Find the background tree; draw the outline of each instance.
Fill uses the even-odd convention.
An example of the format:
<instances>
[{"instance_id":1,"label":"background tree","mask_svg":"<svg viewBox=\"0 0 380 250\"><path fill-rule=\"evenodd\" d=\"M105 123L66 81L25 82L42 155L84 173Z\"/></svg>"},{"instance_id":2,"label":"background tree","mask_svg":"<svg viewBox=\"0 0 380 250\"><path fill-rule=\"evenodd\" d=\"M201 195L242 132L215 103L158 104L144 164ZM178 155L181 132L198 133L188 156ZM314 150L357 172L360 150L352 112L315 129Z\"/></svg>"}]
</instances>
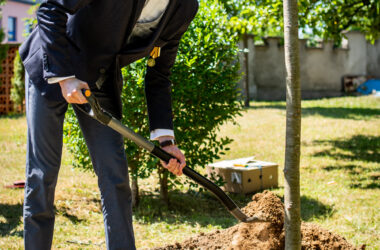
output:
<instances>
[{"instance_id":1,"label":"background tree","mask_svg":"<svg viewBox=\"0 0 380 250\"><path fill-rule=\"evenodd\" d=\"M4 59L6 58L9 46L6 44L0 44L0 61L1 63ZM3 29L0 28L0 41L3 41L5 38L6 37L4 32ZM0 62L0 72L1 74L2 70L1 64ZM1 85L1 81L0 83Z\"/></svg>"},{"instance_id":2,"label":"background tree","mask_svg":"<svg viewBox=\"0 0 380 250\"><path fill-rule=\"evenodd\" d=\"M36 16L36 12L38 9L40 5L40 3L36 3L30 7L27 12L29 16L33 16L32 17L24 18L23 20L25 24L25 28L23 32L23 36L25 37L29 36L31 30L36 26L38 22Z\"/></svg>"},{"instance_id":3,"label":"background tree","mask_svg":"<svg viewBox=\"0 0 380 250\"><path fill-rule=\"evenodd\" d=\"M363 32L367 37L367 39L373 42L380 37L380 1L376 0L298 0L299 16L299 27L302 35L310 37L319 37L325 40L332 38L338 45L343 36L342 31L354 29ZM256 35L256 40L263 36L277 36L283 34L282 0L220 0L225 7L236 29L242 34L247 33Z\"/></svg>"},{"instance_id":4,"label":"background tree","mask_svg":"<svg viewBox=\"0 0 380 250\"><path fill-rule=\"evenodd\" d=\"M188 165L195 168L200 168L218 158L227 149L227 144L232 141L228 138L217 138L217 132L220 126L227 121L233 121L234 117L240 114L241 106L238 100L239 94L236 86L239 76L238 51L237 46L238 38L237 33L230 28L227 16L223 8L215 1L201 0L199 11L188 30L182 38L176 62L172 70L172 98L176 139L187 157ZM144 78L147 60L143 59L122 69L124 82L122 96L124 105L122 122L144 137L149 137L148 121L144 91ZM195 188L196 184L187 179L183 182L161 167L158 161L132 143L126 140L126 151L129 161L129 166L134 194L134 203L138 202L138 179L147 177L156 172L159 178L161 197L168 202L168 190L177 186L188 185ZM84 169L91 169L90 159L75 117L71 109L67 114L65 129L65 140L74 156L74 166L80 167Z\"/></svg>"},{"instance_id":5,"label":"background tree","mask_svg":"<svg viewBox=\"0 0 380 250\"><path fill-rule=\"evenodd\" d=\"M297 0L284 0L284 15L285 61L287 77L286 78L286 137L285 160L284 175L285 179L284 188L285 222L285 248L290 250L301 249L301 236L300 227L301 223L300 210L300 173L299 169L300 159L300 145L301 123L301 95L300 76L299 53L298 30L298 13Z\"/></svg>"},{"instance_id":6,"label":"background tree","mask_svg":"<svg viewBox=\"0 0 380 250\"><path fill-rule=\"evenodd\" d=\"M299 22L304 31L320 37L325 40L330 39L334 40L338 45L343 37L342 31L347 30L357 30L366 35L367 39L373 42L380 37L380 1L376 0L300 0L299 4L300 10L300 17Z\"/></svg>"},{"instance_id":7,"label":"background tree","mask_svg":"<svg viewBox=\"0 0 380 250\"><path fill-rule=\"evenodd\" d=\"M23 104L25 97L25 70L20 56L18 51L17 50L16 55L16 56L14 60L14 74L11 80L12 84L11 94L11 98L14 103L16 111L18 108L22 113L23 111Z\"/></svg>"},{"instance_id":8,"label":"background tree","mask_svg":"<svg viewBox=\"0 0 380 250\"><path fill-rule=\"evenodd\" d=\"M251 34L255 35L258 39L263 36L277 36L283 34L282 13L282 1L280 0L219 0L224 6L230 18L231 22L233 26L241 35L246 34Z\"/></svg>"}]
</instances>

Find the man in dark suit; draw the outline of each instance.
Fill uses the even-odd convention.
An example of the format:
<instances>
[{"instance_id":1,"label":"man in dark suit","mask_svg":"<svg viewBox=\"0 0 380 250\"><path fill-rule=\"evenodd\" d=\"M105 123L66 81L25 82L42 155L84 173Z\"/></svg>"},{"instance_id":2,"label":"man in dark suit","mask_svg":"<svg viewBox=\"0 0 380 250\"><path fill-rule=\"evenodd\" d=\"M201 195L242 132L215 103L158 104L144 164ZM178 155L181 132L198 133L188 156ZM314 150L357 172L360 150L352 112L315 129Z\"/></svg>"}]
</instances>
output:
<instances>
[{"instance_id":1,"label":"man in dark suit","mask_svg":"<svg viewBox=\"0 0 380 250\"><path fill-rule=\"evenodd\" d=\"M170 90L170 70L174 63L180 39L194 17L198 7L197 0L47 0L41 4L37 12L38 25L19 50L27 72L26 97L28 132L25 197L24 206L24 240L26 249L50 249L53 235L54 221L53 205L55 188L61 159L63 119L68 103L81 104L86 102L80 90L84 88L92 90L102 106L116 117L122 118L122 101L120 97L122 85L122 80L120 68L142 57L151 56L145 78L145 87L152 141L157 139L166 150L181 160L179 164L175 159L164 165L168 170L177 175L181 175L185 162L185 157L175 144L173 129ZM89 150L101 193L102 208L104 219L107 249L135 249L132 221L131 194L122 137L116 132L87 116L73 105Z\"/></svg>"}]
</instances>

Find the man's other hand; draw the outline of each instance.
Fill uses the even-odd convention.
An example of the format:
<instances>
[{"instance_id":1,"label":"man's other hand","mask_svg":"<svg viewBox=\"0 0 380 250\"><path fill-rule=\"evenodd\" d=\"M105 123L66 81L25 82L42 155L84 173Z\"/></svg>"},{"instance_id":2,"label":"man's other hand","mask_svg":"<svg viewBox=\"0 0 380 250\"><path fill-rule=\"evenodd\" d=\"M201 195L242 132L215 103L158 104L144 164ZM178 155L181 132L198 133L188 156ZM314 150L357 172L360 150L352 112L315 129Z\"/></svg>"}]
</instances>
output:
<instances>
[{"instance_id":1,"label":"man's other hand","mask_svg":"<svg viewBox=\"0 0 380 250\"><path fill-rule=\"evenodd\" d=\"M172 145L164 147L163 146L163 150L164 150L177 158L180 162L179 163L176 159L172 158L167 165L165 162L161 161L161 164L171 172L176 175L178 176L182 175L182 171L185 166L186 166L186 162L184 154L181 151L176 145Z\"/></svg>"},{"instance_id":2,"label":"man's other hand","mask_svg":"<svg viewBox=\"0 0 380 250\"><path fill-rule=\"evenodd\" d=\"M82 95L81 89L89 89L89 87L87 83L80 80L74 77L59 82L59 83L61 87L62 94L66 101L69 103L83 104L87 102L86 98Z\"/></svg>"}]
</instances>

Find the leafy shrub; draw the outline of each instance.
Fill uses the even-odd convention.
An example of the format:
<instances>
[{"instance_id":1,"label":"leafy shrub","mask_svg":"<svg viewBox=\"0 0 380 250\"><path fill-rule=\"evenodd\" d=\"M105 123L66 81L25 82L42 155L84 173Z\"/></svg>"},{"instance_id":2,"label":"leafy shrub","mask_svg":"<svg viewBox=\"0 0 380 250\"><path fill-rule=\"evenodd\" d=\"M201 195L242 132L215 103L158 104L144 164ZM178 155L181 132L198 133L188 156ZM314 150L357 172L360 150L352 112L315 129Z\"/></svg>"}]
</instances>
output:
<instances>
[{"instance_id":1,"label":"leafy shrub","mask_svg":"<svg viewBox=\"0 0 380 250\"><path fill-rule=\"evenodd\" d=\"M239 76L238 51L237 46L238 36L230 27L225 12L217 2L203 0L197 15L188 30L182 38L176 62L172 69L172 98L176 139L187 158L187 165L194 168L203 167L220 156L232 140L228 138L218 138L217 133L220 126L227 121L233 121L234 117L240 114L241 105L238 101L239 93L236 86ZM135 131L147 138L149 137L148 118L144 90L144 79L146 67L146 59L142 59L122 69L124 82L122 96L124 106L122 122ZM154 170L158 170L163 198L167 200L167 190L174 185L183 185L174 176L160 166L158 161L129 141L125 141L126 151L129 161L130 172L133 182L131 187L137 196L138 190L137 178L147 178ZM70 146L71 151L74 155L74 166L90 169L90 160L80 131L72 110L68 110L65 128L65 140ZM187 179L189 186L198 186Z\"/></svg>"},{"instance_id":2,"label":"leafy shrub","mask_svg":"<svg viewBox=\"0 0 380 250\"><path fill-rule=\"evenodd\" d=\"M7 44L0 44L0 62L2 62L7 56L7 54L9 47ZM0 28L0 41L3 41L5 38L5 34L2 28ZM2 73L2 68L0 63L0 73ZM0 5L4 3L4 1L0 1ZM0 80L0 87L2 83Z\"/></svg>"}]
</instances>

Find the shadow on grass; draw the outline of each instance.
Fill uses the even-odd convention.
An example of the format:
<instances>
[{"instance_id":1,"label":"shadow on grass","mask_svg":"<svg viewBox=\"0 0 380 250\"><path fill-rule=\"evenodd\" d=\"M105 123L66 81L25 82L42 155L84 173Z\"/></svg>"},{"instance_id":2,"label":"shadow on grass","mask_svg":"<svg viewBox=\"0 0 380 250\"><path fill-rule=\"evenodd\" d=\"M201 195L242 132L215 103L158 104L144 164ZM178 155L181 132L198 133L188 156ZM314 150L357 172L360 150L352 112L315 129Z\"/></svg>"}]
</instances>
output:
<instances>
[{"instance_id":1,"label":"shadow on grass","mask_svg":"<svg viewBox=\"0 0 380 250\"><path fill-rule=\"evenodd\" d=\"M380 116L380 110L378 109L366 108L353 108L333 107L312 107L308 108L303 108L302 111L302 115L305 116L311 116L318 115L331 118L341 119L345 119L358 120L367 119L371 118L375 116Z\"/></svg>"},{"instance_id":2,"label":"shadow on grass","mask_svg":"<svg viewBox=\"0 0 380 250\"><path fill-rule=\"evenodd\" d=\"M158 196L145 194L141 198L141 202L138 208L134 209L134 215L136 219L142 222L149 223L164 221L169 224L182 223L187 223L193 226L198 224L204 227L210 224L219 226L222 228L230 227L237 224L238 222L224 207L214 196L209 193L202 193L196 196L197 195L186 193L175 193L171 193L171 203L169 207L162 203ZM324 204L317 200L306 196L301 196L301 219L308 222L314 218L328 218L332 216L335 211L332 206ZM250 202L253 194L241 195L243 194L228 194L235 202L241 208ZM283 203L283 197L280 198Z\"/></svg>"},{"instance_id":3,"label":"shadow on grass","mask_svg":"<svg viewBox=\"0 0 380 250\"><path fill-rule=\"evenodd\" d=\"M349 119L356 120L369 119L376 116L380 116L380 109L368 108L360 108L332 107L302 107L302 116L304 117L317 115L330 118L341 119ZM285 110L286 108L285 104L283 105L275 103L277 104L270 105L255 106L247 109L274 109Z\"/></svg>"},{"instance_id":4,"label":"shadow on grass","mask_svg":"<svg viewBox=\"0 0 380 250\"><path fill-rule=\"evenodd\" d=\"M315 199L310 197L305 196L301 196L301 217L303 221L309 221L313 219L314 218L322 219L331 217L335 211L332 206L328 205L326 205Z\"/></svg>"},{"instance_id":5,"label":"shadow on grass","mask_svg":"<svg viewBox=\"0 0 380 250\"><path fill-rule=\"evenodd\" d=\"M0 221L0 236L16 236L23 237L23 230L19 231L15 230L22 222L23 204L8 205L10 204L0 204L0 218L3 217ZM67 218L74 224L78 224L86 220L85 219L81 219L71 213L69 209L63 208L59 208L57 212L61 214ZM5 221L2 220L5 219Z\"/></svg>"},{"instance_id":6,"label":"shadow on grass","mask_svg":"<svg viewBox=\"0 0 380 250\"><path fill-rule=\"evenodd\" d=\"M23 113L13 113L5 115L0 115L0 120L1 118L14 119L18 119L23 117L26 115Z\"/></svg>"},{"instance_id":7,"label":"shadow on grass","mask_svg":"<svg viewBox=\"0 0 380 250\"><path fill-rule=\"evenodd\" d=\"M81 202L80 207L80 209L79 209L75 207L74 208L64 203L58 203L58 204L54 206L55 213L66 218L71 221L72 224L76 225L84 222L84 223L88 222L87 218L81 213L78 214L78 211L90 211L98 213L101 213L102 210L101 205L101 200L98 198L92 198L88 199L85 199L85 202ZM74 202L78 202L77 200Z\"/></svg>"},{"instance_id":8,"label":"shadow on grass","mask_svg":"<svg viewBox=\"0 0 380 250\"><path fill-rule=\"evenodd\" d=\"M301 219L306 222L311 220L315 218L319 219L323 219L331 217L335 212L333 206L324 204L316 199L307 196L301 195ZM277 196L281 199L282 203L284 203L284 197Z\"/></svg>"},{"instance_id":9,"label":"shadow on grass","mask_svg":"<svg viewBox=\"0 0 380 250\"><path fill-rule=\"evenodd\" d=\"M82 219L78 217L70 211L71 210L64 207L62 207L58 209L58 213L70 220L72 223L76 225L85 221L86 221L86 219ZM100 201L99 202L100 204Z\"/></svg>"},{"instance_id":10,"label":"shadow on grass","mask_svg":"<svg viewBox=\"0 0 380 250\"><path fill-rule=\"evenodd\" d=\"M364 166L357 164L348 163L348 164L326 166L323 169L327 171L342 170L347 173L350 179L350 188L371 189L375 189L380 188L380 168L376 166L380 161L380 136L355 135L350 138L345 138L333 140L318 140L313 142L313 144L330 146L328 148L315 154L312 156L321 157L330 157L334 159L338 159L348 161L348 162L359 161L370 163Z\"/></svg>"},{"instance_id":11,"label":"shadow on grass","mask_svg":"<svg viewBox=\"0 0 380 250\"><path fill-rule=\"evenodd\" d=\"M320 145L327 145L331 148L315 153L314 156L319 157L324 157L328 156L333 158L351 161L356 161L373 162L380 163L380 136L355 135L350 138L345 138L333 140L317 140L313 142L313 144Z\"/></svg>"},{"instance_id":12,"label":"shadow on grass","mask_svg":"<svg viewBox=\"0 0 380 250\"><path fill-rule=\"evenodd\" d=\"M350 181L349 186L350 188L369 189L380 189L380 168L373 167L369 166L365 167L358 165L349 164L347 165L343 165L327 166L322 169L327 171L342 170L348 174Z\"/></svg>"},{"instance_id":13,"label":"shadow on grass","mask_svg":"<svg viewBox=\"0 0 380 250\"><path fill-rule=\"evenodd\" d=\"M23 235L23 231L19 231L15 230L21 223L22 225L22 204L16 204L12 205L6 204L0 204L0 216L4 218L5 218L5 223L2 219L0 222L0 236L17 236L22 237Z\"/></svg>"},{"instance_id":14,"label":"shadow on grass","mask_svg":"<svg viewBox=\"0 0 380 250\"><path fill-rule=\"evenodd\" d=\"M141 196L140 203L138 207L134 209L134 215L136 219L143 223L150 223L163 221L170 224L182 223L186 223L193 226L200 225L204 227L208 225L217 225L223 228L229 227L238 223L238 222L225 208L212 194L206 192L200 193L182 193L174 191L169 193L170 201L170 205L168 206L161 201L159 196L150 193L146 193ZM250 201L250 196L230 194L230 196L240 208L244 206Z\"/></svg>"}]
</instances>

